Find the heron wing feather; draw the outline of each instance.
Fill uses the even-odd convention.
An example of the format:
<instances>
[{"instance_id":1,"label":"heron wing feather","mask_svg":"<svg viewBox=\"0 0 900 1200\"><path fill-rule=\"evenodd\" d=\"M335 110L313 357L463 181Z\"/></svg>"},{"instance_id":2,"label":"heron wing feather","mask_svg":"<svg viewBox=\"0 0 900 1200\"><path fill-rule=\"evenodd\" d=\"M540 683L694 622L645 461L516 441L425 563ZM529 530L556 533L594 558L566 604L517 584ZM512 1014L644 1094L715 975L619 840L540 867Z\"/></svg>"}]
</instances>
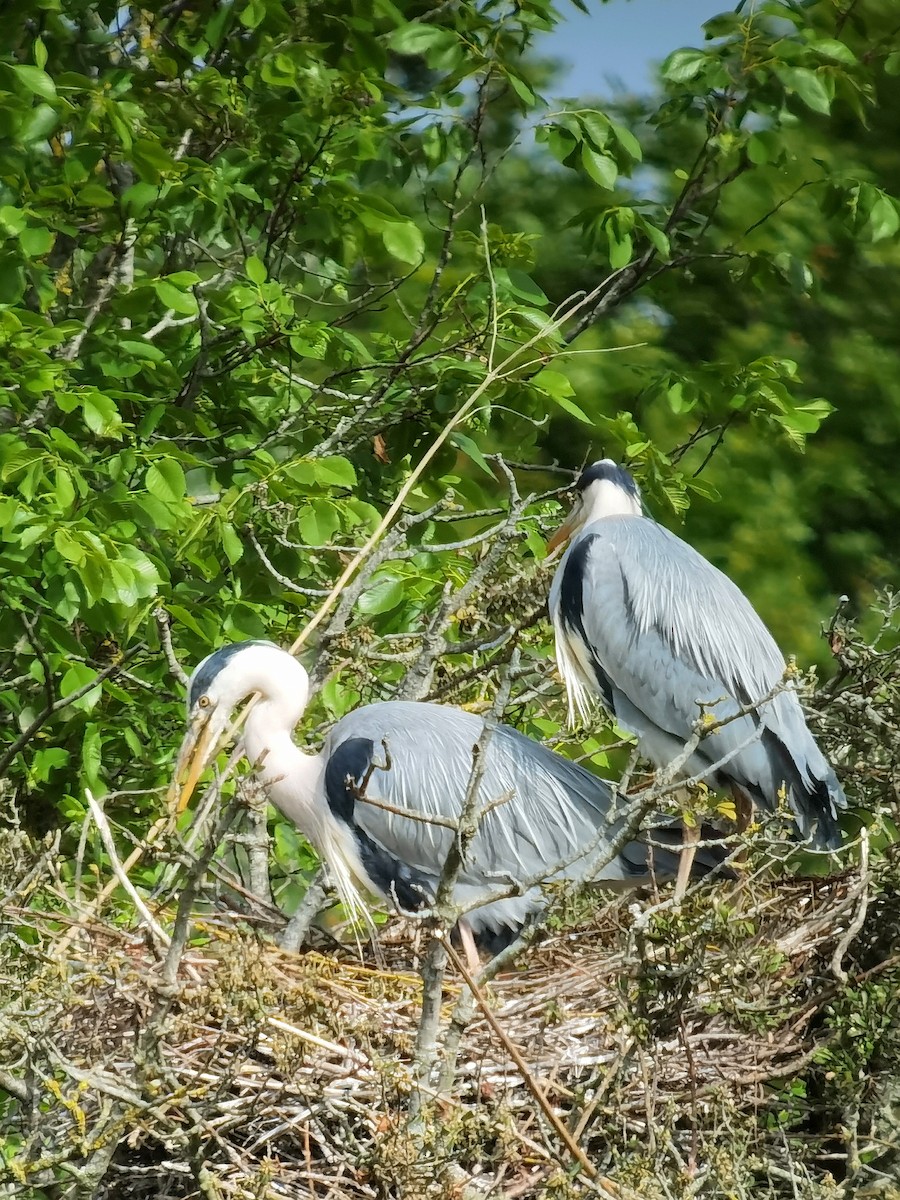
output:
<instances>
[{"instance_id":1,"label":"heron wing feather","mask_svg":"<svg viewBox=\"0 0 900 1200\"><path fill-rule=\"evenodd\" d=\"M352 819L395 858L434 878L448 855L455 830L440 822L457 821L464 804L474 764L473 752L484 728L481 717L456 708L413 702L386 702L359 709L342 719L329 736L330 753L349 738L372 741L374 765L368 776L364 798L357 798ZM579 856L607 828L612 799L608 783L508 726L497 725L488 740L478 800L484 812L460 872L460 880L473 883L496 879L499 887L538 876L548 865ZM437 817L438 821L417 820L402 814L408 809L423 817ZM620 867L611 865L615 877Z\"/></svg>"}]
</instances>

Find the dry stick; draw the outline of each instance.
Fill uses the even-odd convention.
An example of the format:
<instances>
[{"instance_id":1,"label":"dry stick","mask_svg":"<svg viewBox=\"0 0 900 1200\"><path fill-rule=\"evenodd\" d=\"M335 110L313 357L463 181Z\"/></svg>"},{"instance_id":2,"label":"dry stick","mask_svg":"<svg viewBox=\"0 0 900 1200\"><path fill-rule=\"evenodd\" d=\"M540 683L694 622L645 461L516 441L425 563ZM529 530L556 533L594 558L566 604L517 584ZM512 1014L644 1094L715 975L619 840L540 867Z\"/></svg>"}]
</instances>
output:
<instances>
[{"instance_id":1,"label":"dry stick","mask_svg":"<svg viewBox=\"0 0 900 1200\"><path fill-rule=\"evenodd\" d=\"M148 927L163 946L170 945L170 939L147 908L140 896L132 884L118 858L111 830L105 814L93 796L90 789L86 789L85 794L93 820L96 824L112 868L115 880L120 883Z\"/></svg>"},{"instance_id":2,"label":"dry stick","mask_svg":"<svg viewBox=\"0 0 900 1200\"><path fill-rule=\"evenodd\" d=\"M249 887L252 894L266 905L272 908L273 904L269 874L269 840L267 822L268 798L264 788L254 780L250 785L244 784L242 790L246 791L246 804L248 812L249 833L241 838L246 848L249 865Z\"/></svg>"},{"instance_id":3,"label":"dry stick","mask_svg":"<svg viewBox=\"0 0 900 1200\"><path fill-rule=\"evenodd\" d=\"M447 953L464 979L484 1017L519 1071L523 1081L562 1143L592 1180L598 1180L599 1172L572 1137L569 1131L554 1110L552 1105L543 1090L534 1078L520 1051L509 1038L498 1022L480 988L468 971L466 966L449 941L445 939Z\"/></svg>"},{"instance_id":4,"label":"dry stick","mask_svg":"<svg viewBox=\"0 0 900 1200\"><path fill-rule=\"evenodd\" d=\"M453 892L469 841L477 830L480 815L479 792L484 773L486 751L493 732L492 724L485 723L478 741L472 747L472 767L457 827L457 835L452 842L445 860L432 909L443 925L435 928L422 967L422 1007L417 1034L415 1054L416 1086L410 1097L410 1122L413 1129L417 1128L422 1112L423 1092L433 1093L431 1078L437 1056L437 1044L442 1002L442 987L449 945L446 930L448 911L456 915L453 903Z\"/></svg>"},{"instance_id":5,"label":"dry stick","mask_svg":"<svg viewBox=\"0 0 900 1200\"><path fill-rule=\"evenodd\" d=\"M848 982L848 975L842 965L842 960L852 941L860 931L864 923L868 906L868 893L869 829L864 825L860 832L860 879L856 890L860 897L860 903L856 914L835 949L831 962L831 969L837 980L844 985Z\"/></svg>"},{"instance_id":6,"label":"dry stick","mask_svg":"<svg viewBox=\"0 0 900 1200\"><path fill-rule=\"evenodd\" d=\"M173 648L169 615L162 606L157 606L153 613L157 626L163 650L171 673L186 689L189 682L189 677L178 661Z\"/></svg>"}]
</instances>

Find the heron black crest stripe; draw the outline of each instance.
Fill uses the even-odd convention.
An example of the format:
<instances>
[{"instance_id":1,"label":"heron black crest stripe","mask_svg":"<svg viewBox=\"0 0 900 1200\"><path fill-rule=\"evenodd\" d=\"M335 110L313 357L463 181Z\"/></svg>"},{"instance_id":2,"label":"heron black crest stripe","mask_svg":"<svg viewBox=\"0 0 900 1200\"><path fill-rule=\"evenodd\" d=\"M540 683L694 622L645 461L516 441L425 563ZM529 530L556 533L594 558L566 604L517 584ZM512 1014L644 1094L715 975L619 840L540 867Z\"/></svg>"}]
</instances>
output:
<instances>
[{"instance_id":1,"label":"heron black crest stripe","mask_svg":"<svg viewBox=\"0 0 900 1200\"><path fill-rule=\"evenodd\" d=\"M576 484L576 488L582 493L591 483L602 481L610 481L632 496L639 497L639 490L633 478L628 471L610 460L601 460L588 467L583 471Z\"/></svg>"},{"instance_id":2,"label":"heron black crest stripe","mask_svg":"<svg viewBox=\"0 0 900 1200\"><path fill-rule=\"evenodd\" d=\"M198 699L209 691L215 679L235 656L247 648L254 646L274 646L274 644L264 639L256 639L228 645L210 654L201 664L191 682L189 701L189 710L193 709Z\"/></svg>"}]
</instances>

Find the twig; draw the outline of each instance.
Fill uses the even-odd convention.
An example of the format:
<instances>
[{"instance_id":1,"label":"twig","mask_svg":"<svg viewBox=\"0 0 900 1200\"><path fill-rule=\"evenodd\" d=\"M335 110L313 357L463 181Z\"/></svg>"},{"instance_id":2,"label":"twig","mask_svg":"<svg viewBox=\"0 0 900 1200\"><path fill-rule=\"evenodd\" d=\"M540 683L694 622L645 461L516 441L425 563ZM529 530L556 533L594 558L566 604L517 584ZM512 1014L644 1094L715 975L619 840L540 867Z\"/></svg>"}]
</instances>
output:
<instances>
[{"instance_id":1,"label":"twig","mask_svg":"<svg viewBox=\"0 0 900 1200\"><path fill-rule=\"evenodd\" d=\"M324 868L320 867L311 881L300 904L290 919L279 940L280 948L289 952L298 953L313 922L324 904L327 894Z\"/></svg>"},{"instance_id":2,"label":"twig","mask_svg":"<svg viewBox=\"0 0 900 1200\"><path fill-rule=\"evenodd\" d=\"M856 914L835 948L831 961L831 970L840 983L847 984L849 976L842 966L842 961L851 943L860 931L865 921L868 906L869 860L869 827L863 826L860 832L860 877L855 892L861 898Z\"/></svg>"},{"instance_id":3,"label":"twig","mask_svg":"<svg viewBox=\"0 0 900 1200\"><path fill-rule=\"evenodd\" d=\"M150 912L134 887L118 858L110 827L104 812L93 796L90 789L86 789L85 794L92 817L96 824L113 871L116 878L153 934L163 946L169 946L170 938Z\"/></svg>"},{"instance_id":4,"label":"twig","mask_svg":"<svg viewBox=\"0 0 900 1200\"><path fill-rule=\"evenodd\" d=\"M153 611L163 649L171 674L187 689L189 682L189 677L178 661L173 648L171 633L171 624L169 615L163 607L159 606Z\"/></svg>"},{"instance_id":5,"label":"twig","mask_svg":"<svg viewBox=\"0 0 900 1200\"><path fill-rule=\"evenodd\" d=\"M446 938L447 953L472 993L482 1014L515 1064L526 1086L531 1093L549 1123L567 1150L592 1180L597 1180L599 1176L598 1170L575 1141L557 1114L543 1090L534 1078L520 1051L508 1037L491 1010L480 988L468 971L462 960Z\"/></svg>"}]
</instances>

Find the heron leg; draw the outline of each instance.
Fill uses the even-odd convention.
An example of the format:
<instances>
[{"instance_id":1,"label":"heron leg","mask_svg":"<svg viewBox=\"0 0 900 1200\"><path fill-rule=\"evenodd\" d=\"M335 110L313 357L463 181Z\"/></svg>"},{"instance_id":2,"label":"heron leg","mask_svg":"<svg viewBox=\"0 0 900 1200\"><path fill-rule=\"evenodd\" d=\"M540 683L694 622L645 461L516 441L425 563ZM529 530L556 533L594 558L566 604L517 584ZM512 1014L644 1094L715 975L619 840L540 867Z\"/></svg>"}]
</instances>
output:
<instances>
[{"instance_id":1,"label":"heron leg","mask_svg":"<svg viewBox=\"0 0 900 1200\"><path fill-rule=\"evenodd\" d=\"M732 784L731 790L735 805L737 831L742 834L751 824L753 816L753 802L747 793L737 784Z\"/></svg>"},{"instance_id":2,"label":"heron leg","mask_svg":"<svg viewBox=\"0 0 900 1200\"><path fill-rule=\"evenodd\" d=\"M472 931L465 919L461 919L457 926L461 943L465 954L468 971L473 977L481 971L481 962Z\"/></svg>"},{"instance_id":3,"label":"heron leg","mask_svg":"<svg viewBox=\"0 0 900 1200\"><path fill-rule=\"evenodd\" d=\"M701 837L701 824L691 826L684 824L682 846L673 899L676 904L680 903L686 892L690 881L692 868L698 843Z\"/></svg>"}]
</instances>

